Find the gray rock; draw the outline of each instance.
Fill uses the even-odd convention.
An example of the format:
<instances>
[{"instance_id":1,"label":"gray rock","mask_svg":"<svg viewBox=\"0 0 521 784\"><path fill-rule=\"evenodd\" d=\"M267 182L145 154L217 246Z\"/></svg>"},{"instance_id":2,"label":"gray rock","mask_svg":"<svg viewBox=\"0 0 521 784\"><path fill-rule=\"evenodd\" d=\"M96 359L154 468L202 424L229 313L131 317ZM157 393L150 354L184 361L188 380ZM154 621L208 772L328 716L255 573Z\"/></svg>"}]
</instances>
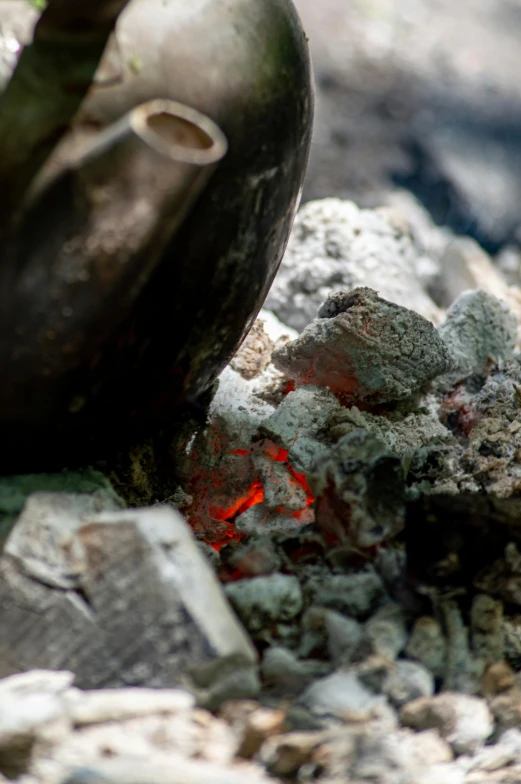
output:
<instances>
[{"instance_id":1,"label":"gray rock","mask_svg":"<svg viewBox=\"0 0 521 784\"><path fill-rule=\"evenodd\" d=\"M409 657L420 662L430 671L436 676L441 676L444 672L446 664L447 648L446 640L440 624L434 617L426 616L420 616L415 623L408 643L406 647L406 652Z\"/></svg>"},{"instance_id":2,"label":"gray rock","mask_svg":"<svg viewBox=\"0 0 521 784\"><path fill-rule=\"evenodd\" d=\"M347 617L331 610L324 612L324 621L327 634L327 645L329 654L333 663L337 666L351 663L362 639L362 627L360 623L353 618Z\"/></svg>"},{"instance_id":3,"label":"gray rock","mask_svg":"<svg viewBox=\"0 0 521 784\"><path fill-rule=\"evenodd\" d=\"M378 606L385 597L385 592L382 580L376 572L368 568L367 570L350 574L332 574L319 585L315 586L313 599L314 603L346 614L358 619L365 618Z\"/></svg>"},{"instance_id":4,"label":"gray rock","mask_svg":"<svg viewBox=\"0 0 521 784\"><path fill-rule=\"evenodd\" d=\"M286 648L279 646L272 646L264 652L261 665L261 673L265 684L272 688L276 689L278 694L287 693L291 693L295 694L302 690L311 680L310 676L303 662L299 661L294 653Z\"/></svg>"},{"instance_id":5,"label":"gray rock","mask_svg":"<svg viewBox=\"0 0 521 784\"><path fill-rule=\"evenodd\" d=\"M76 520L76 532L70 527L70 545L65 552L55 553L50 544L60 541L58 531L47 537L49 547L39 549L40 538L34 539L31 556L53 565L65 558L66 573L74 575L76 588L66 590L48 585L25 573L18 560L6 552L0 559L0 576L3 600L0 609L0 672L32 668L69 669L76 673L78 686L90 688L129 685L169 686L189 681L204 701L214 704L234 696L252 696L258 688L255 653L243 630L235 618L211 569L198 548L190 529L178 513L164 505L148 509L126 510ZM64 518L48 514L45 521L49 531L60 527ZM30 535L31 527L22 516L16 536Z\"/></svg>"},{"instance_id":6,"label":"gray rock","mask_svg":"<svg viewBox=\"0 0 521 784\"><path fill-rule=\"evenodd\" d=\"M324 427L334 412L340 410L341 406L334 394L326 389L310 385L289 393L273 413L261 423L261 432L276 443L289 450L298 438L306 437L311 438L317 435Z\"/></svg>"},{"instance_id":7,"label":"gray rock","mask_svg":"<svg viewBox=\"0 0 521 784\"><path fill-rule=\"evenodd\" d=\"M399 226L389 210L359 210L354 203L332 198L306 203L298 213L282 264L264 306L273 312L285 323L300 331L313 319L320 304L333 292L366 285L379 290L384 297L396 303L413 309L429 319L436 320L439 314L437 307L424 291L417 275L416 266L417 258L420 254L411 239L408 226L404 222Z\"/></svg>"},{"instance_id":8,"label":"gray rock","mask_svg":"<svg viewBox=\"0 0 521 784\"><path fill-rule=\"evenodd\" d=\"M395 708L399 708L408 703L421 697L431 697L434 692L434 679L432 673L419 663L402 659L395 662L383 685L383 691Z\"/></svg>"},{"instance_id":9,"label":"gray rock","mask_svg":"<svg viewBox=\"0 0 521 784\"><path fill-rule=\"evenodd\" d=\"M445 692L435 696L419 698L401 708L400 719L402 724L417 730L436 728L450 745L456 755L468 754L473 755L492 733L493 727L492 716L484 699L464 694L449 692Z\"/></svg>"},{"instance_id":10,"label":"gray rock","mask_svg":"<svg viewBox=\"0 0 521 784\"><path fill-rule=\"evenodd\" d=\"M362 684L354 671L342 670L316 681L309 686L299 699L297 704L307 709L317 717L338 719L347 722L366 722L376 719L383 722L388 728L396 726L394 713L388 706L384 697L373 693Z\"/></svg>"},{"instance_id":11,"label":"gray rock","mask_svg":"<svg viewBox=\"0 0 521 784\"><path fill-rule=\"evenodd\" d=\"M403 611L399 606L390 602L382 607L365 623L361 645L361 650L364 654L381 656L392 661L401 653L407 642L407 633Z\"/></svg>"},{"instance_id":12,"label":"gray rock","mask_svg":"<svg viewBox=\"0 0 521 784\"><path fill-rule=\"evenodd\" d=\"M439 333L449 348L454 359L454 370L450 374L449 379L460 378L473 373L482 373L487 362L493 361L497 362L513 357L517 336L517 320L505 302L481 290L464 292L449 310L445 321L439 328Z\"/></svg>"},{"instance_id":13,"label":"gray rock","mask_svg":"<svg viewBox=\"0 0 521 784\"><path fill-rule=\"evenodd\" d=\"M473 598L471 610L471 640L474 653L489 663L503 660L505 645L503 622L503 603L485 594L479 594Z\"/></svg>"},{"instance_id":14,"label":"gray rock","mask_svg":"<svg viewBox=\"0 0 521 784\"><path fill-rule=\"evenodd\" d=\"M432 324L417 313L380 298L374 290L367 288L357 288L349 292L335 292L321 307L318 318L308 325L298 338L273 352L272 361L277 368L299 383L326 387L340 394L345 402L354 403L364 400L375 403L387 402L408 397L432 379L453 369L450 352Z\"/></svg>"},{"instance_id":15,"label":"gray rock","mask_svg":"<svg viewBox=\"0 0 521 784\"><path fill-rule=\"evenodd\" d=\"M357 547L371 547L396 535L403 527L405 519L405 488L401 460L390 452L386 445L372 434L360 429L343 436L330 450L328 457L308 473L308 480L316 500L316 521L319 528L342 541L347 541Z\"/></svg>"},{"instance_id":16,"label":"gray rock","mask_svg":"<svg viewBox=\"0 0 521 784\"><path fill-rule=\"evenodd\" d=\"M300 585L296 577L280 574L275 574L248 579L239 580L226 586L225 591L227 596L240 618L251 632L256 632L262 629L265 624L269 624L275 621L288 621L294 619L302 610L303 602Z\"/></svg>"}]
</instances>

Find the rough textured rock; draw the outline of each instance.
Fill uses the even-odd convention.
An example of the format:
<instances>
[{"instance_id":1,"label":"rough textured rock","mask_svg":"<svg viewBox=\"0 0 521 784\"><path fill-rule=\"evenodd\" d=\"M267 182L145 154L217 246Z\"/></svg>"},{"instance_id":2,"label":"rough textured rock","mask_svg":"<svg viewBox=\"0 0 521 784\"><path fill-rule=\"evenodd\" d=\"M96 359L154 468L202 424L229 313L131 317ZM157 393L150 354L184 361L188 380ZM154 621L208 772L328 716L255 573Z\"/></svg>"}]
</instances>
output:
<instances>
[{"instance_id":1,"label":"rough textured rock","mask_svg":"<svg viewBox=\"0 0 521 784\"><path fill-rule=\"evenodd\" d=\"M416 271L416 261L419 253L412 240L407 225L400 226L386 210L360 210L351 202L333 198L305 204L298 214L281 267L264 306L275 313L283 322L300 331L315 317L317 309L331 293L364 285L378 290L384 298L414 310L437 323L440 317L439 310L423 289Z\"/></svg>"},{"instance_id":2,"label":"rough textured rock","mask_svg":"<svg viewBox=\"0 0 521 784\"><path fill-rule=\"evenodd\" d=\"M387 704L384 697L376 695L363 685L354 671L340 671L314 682L299 698L298 704L306 708L319 718L335 718L347 722L361 722L376 719L382 722L391 729L394 725L396 720L393 712Z\"/></svg>"},{"instance_id":3,"label":"rough textured rock","mask_svg":"<svg viewBox=\"0 0 521 784\"><path fill-rule=\"evenodd\" d=\"M437 728L441 735L451 746L455 754L474 754L492 733L493 725L492 717L485 700L464 694L445 692L435 696L420 698L404 706L400 712L400 719L403 725L419 730Z\"/></svg>"},{"instance_id":4,"label":"rough textured rock","mask_svg":"<svg viewBox=\"0 0 521 784\"><path fill-rule=\"evenodd\" d=\"M317 464L308 475L310 485L317 500L316 519L318 527L341 541L348 541L359 547L370 547L390 538L402 529L405 518L405 491L401 461L375 436L364 430L355 430L341 438L329 451L328 459L316 460Z\"/></svg>"},{"instance_id":5,"label":"rough textured rock","mask_svg":"<svg viewBox=\"0 0 521 784\"><path fill-rule=\"evenodd\" d=\"M483 373L486 363L499 362L512 358L517 340L517 319L505 302L481 290L465 292L451 307L444 322L439 328L439 333L449 347L454 358L454 370L449 376L461 378L472 373Z\"/></svg>"},{"instance_id":6,"label":"rough textured rock","mask_svg":"<svg viewBox=\"0 0 521 784\"><path fill-rule=\"evenodd\" d=\"M342 395L343 401L354 403L361 400L378 403L401 399L409 396L432 379L449 371L452 367L450 352L431 323L413 311L394 304L379 297L373 289L357 288L349 292L341 291L331 295L319 309L319 317L309 324L296 340L273 352L272 360L275 366L299 383L326 387Z\"/></svg>"},{"instance_id":7,"label":"rough textured rock","mask_svg":"<svg viewBox=\"0 0 521 784\"><path fill-rule=\"evenodd\" d=\"M52 515L52 499L46 494L45 537L40 536L41 516L23 514L15 533L31 544L22 555L6 553L0 558L0 577L3 601L0 610L0 671L3 675L33 667L73 670L77 676L79 685L91 687L125 685L167 686L186 682L199 691L200 697L214 704L232 696L248 696L257 690L256 656L247 637L228 606L216 578L198 548L186 523L172 508L158 506L150 509L122 511L69 520L66 545L61 547L63 515ZM38 496L28 504L29 511L38 505ZM50 584L41 575L52 573ZM57 510L61 510L61 496L57 496ZM33 566L41 559L42 569Z\"/></svg>"},{"instance_id":8,"label":"rough textured rock","mask_svg":"<svg viewBox=\"0 0 521 784\"><path fill-rule=\"evenodd\" d=\"M264 626L276 621L289 621L299 614L303 605L301 589L297 577L280 574L266 576L262 576L247 580L242 580L229 584L225 590L228 598L245 625L253 633L260 631Z\"/></svg>"}]
</instances>

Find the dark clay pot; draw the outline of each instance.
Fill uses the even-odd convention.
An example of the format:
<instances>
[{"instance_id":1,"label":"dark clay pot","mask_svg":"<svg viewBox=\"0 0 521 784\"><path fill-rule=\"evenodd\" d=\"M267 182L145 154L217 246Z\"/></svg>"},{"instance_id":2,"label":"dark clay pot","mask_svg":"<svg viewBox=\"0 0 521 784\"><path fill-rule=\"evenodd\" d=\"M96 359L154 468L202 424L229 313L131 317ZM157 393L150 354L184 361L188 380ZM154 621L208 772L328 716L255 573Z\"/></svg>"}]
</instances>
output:
<instances>
[{"instance_id":1,"label":"dark clay pot","mask_svg":"<svg viewBox=\"0 0 521 784\"><path fill-rule=\"evenodd\" d=\"M312 116L312 93L306 40L291 0L134 0L122 14L91 91L70 131L46 166L35 198L9 248L0 279L2 302L0 429L3 471L50 469L100 457L134 439L164 430L181 405L197 402L235 352L261 306L281 260L299 198L308 153ZM154 99L170 99L193 107L195 113L171 103L151 104Z\"/></svg>"}]
</instances>

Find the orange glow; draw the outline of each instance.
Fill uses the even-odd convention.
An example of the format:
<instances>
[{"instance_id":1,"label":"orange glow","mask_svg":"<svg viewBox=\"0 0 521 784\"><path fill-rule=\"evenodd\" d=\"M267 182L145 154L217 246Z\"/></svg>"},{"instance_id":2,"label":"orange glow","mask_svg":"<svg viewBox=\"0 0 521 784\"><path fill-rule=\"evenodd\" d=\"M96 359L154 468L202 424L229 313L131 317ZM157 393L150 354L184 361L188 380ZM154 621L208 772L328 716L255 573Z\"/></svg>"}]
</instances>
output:
<instances>
[{"instance_id":1,"label":"orange glow","mask_svg":"<svg viewBox=\"0 0 521 784\"><path fill-rule=\"evenodd\" d=\"M230 521L237 516L256 504L261 503L264 499L264 490L259 480L255 480L246 495L237 499L229 508L225 509L215 506L209 506L209 515L216 520L226 521Z\"/></svg>"}]
</instances>

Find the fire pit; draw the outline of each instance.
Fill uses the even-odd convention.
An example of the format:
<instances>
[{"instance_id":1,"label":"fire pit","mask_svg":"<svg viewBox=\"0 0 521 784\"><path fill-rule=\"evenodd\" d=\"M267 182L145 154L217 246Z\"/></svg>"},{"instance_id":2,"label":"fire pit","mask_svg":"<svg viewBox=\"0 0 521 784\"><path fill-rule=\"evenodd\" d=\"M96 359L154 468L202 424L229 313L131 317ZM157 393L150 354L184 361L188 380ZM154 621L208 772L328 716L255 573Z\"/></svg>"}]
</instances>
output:
<instances>
[{"instance_id":1,"label":"fire pit","mask_svg":"<svg viewBox=\"0 0 521 784\"><path fill-rule=\"evenodd\" d=\"M5 527L13 524L0 560L2 595L0 611L0 770L11 779L57 782L71 780L138 781L142 775L159 784L174 775L182 782L315 780L329 784L346 781L513 782L520 776L521 746L521 568L520 541L521 367L518 353L518 292L503 286L504 300L495 295L498 274L478 246L445 234L435 263L439 282L454 272L454 259L471 274L470 249L480 258L479 289L461 292L447 312L432 300L420 277L422 247L414 229L419 208L359 210L349 202L326 200L305 205L298 216L284 261L263 311L236 356L221 375L205 415L196 411L181 418L172 434L167 482L160 483L153 443L134 450L126 466L103 466L71 474L10 477L0 489ZM378 292L361 284L380 258L410 283L397 303L384 278ZM315 317L299 334L291 325L319 290L324 300ZM355 253L358 278L350 290L330 270L348 263ZM130 500L162 503L144 508L126 508Z\"/></svg>"}]
</instances>

